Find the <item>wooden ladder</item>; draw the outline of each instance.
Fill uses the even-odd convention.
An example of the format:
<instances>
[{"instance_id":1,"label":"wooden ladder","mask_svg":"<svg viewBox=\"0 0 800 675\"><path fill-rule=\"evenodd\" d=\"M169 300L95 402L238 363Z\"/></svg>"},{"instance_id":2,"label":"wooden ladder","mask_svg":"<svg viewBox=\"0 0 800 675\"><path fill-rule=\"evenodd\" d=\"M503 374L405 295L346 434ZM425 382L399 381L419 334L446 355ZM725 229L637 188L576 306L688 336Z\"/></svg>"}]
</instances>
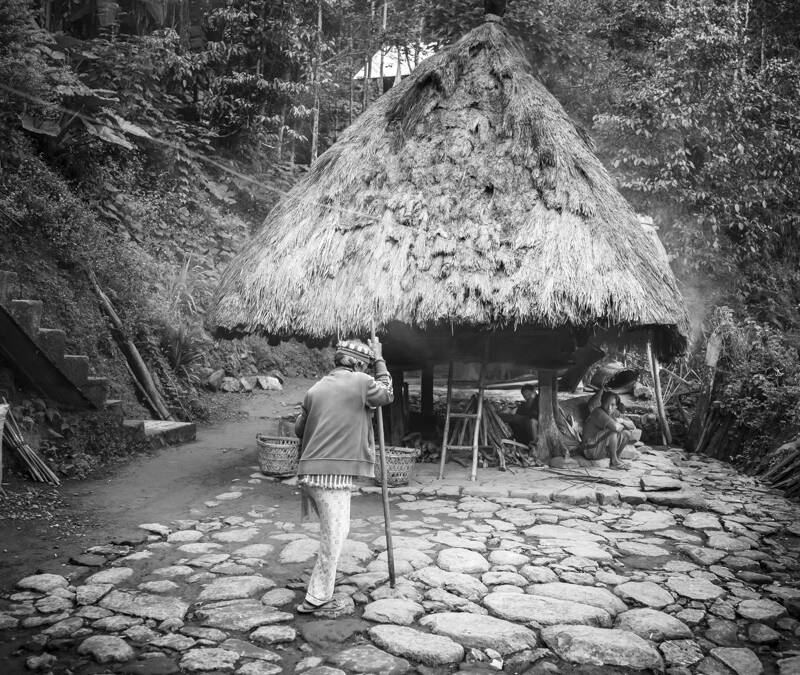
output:
<instances>
[{"instance_id":1,"label":"wooden ladder","mask_svg":"<svg viewBox=\"0 0 800 675\"><path fill-rule=\"evenodd\" d=\"M485 357L481 366L478 387L476 413L457 413L452 411L452 399L453 361L449 362L446 414L440 461L439 479L444 478L444 469L448 450L472 450L472 463L470 480L475 482L477 475L477 468L481 435L481 425L483 410L484 391L487 365ZM474 420L473 436L471 445L449 444L450 424L451 419L457 419ZM486 440L484 430L484 445Z\"/></svg>"}]
</instances>

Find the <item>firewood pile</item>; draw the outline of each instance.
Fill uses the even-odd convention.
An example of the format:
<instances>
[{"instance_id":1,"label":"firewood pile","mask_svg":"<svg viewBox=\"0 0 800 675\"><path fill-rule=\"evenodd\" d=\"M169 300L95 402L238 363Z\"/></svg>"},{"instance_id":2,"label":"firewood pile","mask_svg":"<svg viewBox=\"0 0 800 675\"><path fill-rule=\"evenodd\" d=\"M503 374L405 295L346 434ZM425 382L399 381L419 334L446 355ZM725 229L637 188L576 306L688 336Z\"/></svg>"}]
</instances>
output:
<instances>
[{"instance_id":1,"label":"firewood pile","mask_svg":"<svg viewBox=\"0 0 800 675\"><path fill-rule=\"evenodd\" d=\"M7 410L4 425L0 426L0 442L16 452L19 458L23 463L31 476L34 480L55 485L60 485L60 480L47 464L25 440L21 430L11 411ZM0 476L2 476L1 463L0 461ZM1 403L7 404L4 398Z\"/></svg>"},{"instance_id":2,"label":"firewood pile","mask_svg":"<svg viewBox=\"0 0 800 675\"><path fill-rule=\"evenodd\" d=\"M500 417L496 407L492 402L484 398L479 436L479 463L481 467L515 465L525 467L538 465L536 458L532 456L529 449L523 445L509 440L513 437L511 429ZM441 441L423 440L420 433L414 433L404 437L404 446L418 449L418 462L438 463L441 456ZM468 446L472 444L475 420L470 419L456 418L451 420L448 445ZM448 453L448 461L452 460L465 466L472 460L463 453ZM477 410L477 395L473 395L460 413L475 414Z\"/></svg>"}]
</instances>

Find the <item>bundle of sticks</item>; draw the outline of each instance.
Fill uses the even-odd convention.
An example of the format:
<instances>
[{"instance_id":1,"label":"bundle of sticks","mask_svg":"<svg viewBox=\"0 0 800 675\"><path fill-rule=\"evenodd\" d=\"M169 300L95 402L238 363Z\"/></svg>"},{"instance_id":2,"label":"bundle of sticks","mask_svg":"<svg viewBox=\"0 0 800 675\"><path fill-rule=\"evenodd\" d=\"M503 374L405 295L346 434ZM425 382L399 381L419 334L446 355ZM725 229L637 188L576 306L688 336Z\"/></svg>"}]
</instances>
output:
<instances>
[{"instance_id":1,"label":"bundle of sticks","mask_svg":"<svg viewBox=\"0 0 800 675\"><path fill-rule=\"evenodd\" d=\"M735 416L722 410L719 402L714 402L707 414L700 429L700 433L695 448L695 452L705 454L712 457L728 460L736 454L745 440L743 430L738 427Z\"/></svg>"},{"instance_id":2,"label":"bundle of sticks","mask_svg":"<svg viewBox=\"0 0 800 675\"><path fill-rule=\"evenodd\" d=\"M528 449L520 444L507 442L514 436L509 427L500 417L495 407L490 400L483 399L479 436L479 449L482 466L487 466L496 462L503 468L509 463L521 466L531 466L531 460L527 457ZM462 446L471 444L474 430L474 420L456 418L451 425L448 444ZM469 400L465 409L461 412L468 414L476 414L479 397L475 394Z\"/></svg>"},{"instance_id":3,"label":"bundle of sticks","mask_svg":"<svg viewBox=\"0 0 800 675\"><path fill-rule=\"evenodd\" d=\"M46 463L30 446L25 440L17 423L12 413L8 409L3 430L2 439L11 449L15 450L26 466L30 475L34 480L55 485L61 485L58 477ZM3 398L3 403L7 402Z\"/></svg>"},{"instance_id":4,"label":"bundle of sticks","mask_svg":"<svg viewBox=\"0 0 800 675\"><path fill-rule=\"evenodd\" d=\"M771 483L773 487L784 490L787 497L800 497L800 437L769 453L770 461L766 468L759 473L759 478Z\"/></svg>"}]
</instances>

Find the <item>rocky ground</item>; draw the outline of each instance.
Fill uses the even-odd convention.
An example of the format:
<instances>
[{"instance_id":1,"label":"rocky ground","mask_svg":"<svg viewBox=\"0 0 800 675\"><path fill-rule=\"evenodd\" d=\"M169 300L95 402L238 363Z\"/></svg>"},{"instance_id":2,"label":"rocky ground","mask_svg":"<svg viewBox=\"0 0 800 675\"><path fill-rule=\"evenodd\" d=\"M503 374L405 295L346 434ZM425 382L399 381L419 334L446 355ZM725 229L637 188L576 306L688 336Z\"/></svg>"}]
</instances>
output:
<instances>
[{"instance_id":1,"label":"rocky ground","mask_svg":"<svg viewBox=\"0 0 800 675\"><path fill-rule=\"evenodd\" d=\"M624 673L636 670L707 675L800 674L800 526L797 506L719 463L698 460L675 450L653 451L652 460L692 487L678 493L604 489L601 500L577 504L559 500L559 491L525 490L530 478L524 470L507 476L504 490L433 484L395 489L392 504L397 584L390 588L380 503L373 486L364 486L354 498L354 520L340 568L344 576L337 588L345 609L328 617L299 616L293 609L302 598L302 575L314 561L316 523L298 523L299 506L272 497L291 488L268 481L252 467L244 466L225 492L209 494L179 521L144 523L106 545L92 547L62 569L24 577L0 600L1 672L116 673L234 672L240 675L303 672L308 674L489 672L540 673ZM635 462L646 479L650 472L645 455Z\"/></svg>"}]
</instances>

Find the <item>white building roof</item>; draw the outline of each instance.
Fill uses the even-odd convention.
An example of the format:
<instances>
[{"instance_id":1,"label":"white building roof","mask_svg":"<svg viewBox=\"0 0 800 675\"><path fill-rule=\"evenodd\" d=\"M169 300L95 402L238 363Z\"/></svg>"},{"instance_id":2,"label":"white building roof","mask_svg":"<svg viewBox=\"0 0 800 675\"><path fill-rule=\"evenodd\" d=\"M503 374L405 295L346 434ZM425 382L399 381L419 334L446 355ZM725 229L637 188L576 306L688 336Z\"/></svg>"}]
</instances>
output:
<instances>
[{"instance_id":1,"label":"white building roof","mask_svg":"<svg viewBox=\"0 0 800 675\"><path fill-rule=\"evenodd\" d=\"M399 47L393 46L384 47L375 52L371 60L370 79L381 79L380 69L381 63L381 52L383 56L383 77L395 78L399 67L401 78L411 73L415 66L415 55L417 64L434 53L434 44L427 44L413 45ZM365 68L363 67L353 76L354 80L365 80Z\"/></svg>"}]
</instances>

